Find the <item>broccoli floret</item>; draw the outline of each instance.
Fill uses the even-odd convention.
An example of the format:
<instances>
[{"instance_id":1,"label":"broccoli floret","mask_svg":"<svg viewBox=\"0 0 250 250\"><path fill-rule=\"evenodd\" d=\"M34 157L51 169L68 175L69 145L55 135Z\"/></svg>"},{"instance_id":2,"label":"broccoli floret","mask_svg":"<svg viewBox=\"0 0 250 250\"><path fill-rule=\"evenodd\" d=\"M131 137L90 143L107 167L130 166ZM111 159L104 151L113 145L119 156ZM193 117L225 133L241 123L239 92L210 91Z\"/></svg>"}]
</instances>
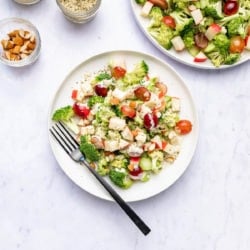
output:
<instances>
[{"instance_id":1,"label":"broccoli floret","mask_svg":"<svg viewBox=\"0 0 250 250\"><path fill-rule=\"evenodd\" d=\"M237 62L240 58L240 53L229 53L227 57L225 59L224 64L229 65L231 65Z\"/></svg>"},{"instance_id":2,"label":"broccoli floret","mask_svg":"<svg viewBox=\"0 0 250 250\"><path fill-rule=\"evenodd\" d=\"M101 105L103 106L100 106L96 113L96 119L95 119L97 124L92 124L95 125L100 125L106 127L108 126L110 118L114 117L116 116L115 112L110 108L112 107Z\"/></svg>"},{"instance_id":3,"label":"broccoli floret","mask_svg":"<svg viewBox=\"0 0 250 250\"><path fill-rule=\"evenodd\" d=\"M161 8L154 6L151 10L149 14L149 16L151 19L149 26L150 27L157 27L161 26L163 16L163 12L162 12Z\"/></svg>"},{"instance_id":4,"label":"broccoli floret","mask_svg":"<svg viewBox=\"0 0 250 250\"><path fill-rule=\"evenodd\" d=\"M148 154L152 161L152 170L154 173L158 173L162 168L163 167L164 155L162 151L156 150L158 151L154 151Z\"/></svg>"},{"instance_id":5,"label":"broccoli floret","mask_svg":"<svg viewBox=\"0 0 250 250\"><path fill-rule=\"evenodd\" d=\"M240 0L239 3L239 8L238 13L241 17L245 18L243 19L247 21L249 20L250 12L250 0Z\"/></svg>"},{"instance_id":6,"label":"broccoli floret","mask_svg":"<svg viewBox=\"0 0 250 250\"><path fill-rule=\"evenodd\" d=\"M169 27L162 23L161 26L157 27L149 27L148 30L151 36L162 46L168 50L172 48L172 44L171 41L174 36L175 36L175 32Z\"/></svg>"},{"instance_id":7,"label":"broccoli floret","mask_svg":"<svg viewBox=\"0 0 250 250\"><path fill-rule=\"evenodd\" d=\"M194 29L189 26L187 26L184 30L180 31L182 32L180 33L183 40L186 48L188 49L192 48L195 44L194 37Z\"/></svg>"},{"instance_id":8,"label":"broccoli floret","mask_svg":"<svg viewBox=\"0 0 250 250\"><path fill-rule=\"evenodd\" d=\"M183 29L187 27L186 26L194 25L193 24L194 22L192 17L191 17L185 13L181 11L177 10L170 13L170 17L171 16L175 19L176 27L176 31L181 32L179 31L185 30Z\"/></svg>"},{"instance_id":9,"label":"broccoli floret","mask_svg":"<svg viewBox=\"0 0 250 250\"><path fill-rule=\"evenodd\" d=\"M111 79L112 78L110 74L106 72L102 73L101 73L95 77L95 79L97 82L107 79Z\"/></svg>"},{"instance_id":10,"label":"broccoli floret","mask_svg":"<svg viewBox=\"0 0 250 250\"><path fill-rule=\"evenodd\" d=\"M245 23L244 19L241 17L236 17L227 23L226 27L228 32L229 37L233 37L234 36L239 35L244 38L245 38L246 34L246 27L247 23Z\"/></svg>"},{"instance_id":11,"label":"broccoli floret","mask_svg":"<svg viewBox=\"0 0 250 250\"><path fill-rule=\"evenodd\" d=\"M88 102L87 103L90 108L91 108L97 103L104 103L104 98L100 96L91 96L88 100Z\"/></svg>"},{"instance_id":12,"label":"broccoli floret","mask_svg":"<svg viewBox=\"0 0 250 250\"><path fill-rule=\"evenodd\" d=\"M222 19L223 18L222 9L222 3L221 1L217 1L219 2L211 3L204 8L204 12L205 16L208 16L214 18L216 20Z\"/></svg>"},{"instance_id":13,"label":"broccoli floret","mask_svg":"<svg viewBox=\"0 0 250 250\"><path fill-rule=\"evenodd\" d=\"M219 51L213 51L207 54L208 57L211 61L215 67L218 67L224 63L225 59L225 55L223 54Z\"/></svg>"},{"instance_id":14,"label":"broccoli floret","mask_svg":"<svg viewBox=\"0 0 250 250\"><path fill-rule=\"evenodd\" d=\"M87 160L91 162L94 162L99 160L100 159L100 155L99 151L95 148L95 146L89 142L89 140L87 136L81 136L80 141L80 150L84 155Z\"/></svg>"},{"instance_id":15,"label":"broccoli floret","mask_svg":"<svg viewBox=\"0 0 250 250\"><path fill-rule=\"evenodd\" d=\"M203 9L204 9L204 8L219 2L223 2L220 0L201 0L199 1L200 3L200 8Z\"/></svg>"},{"instance_id":16,"label":"broccoli floret","mask_svg":"<svg viewBox=\"0 0 250 250\"><path fill-rule=\"evenodd\" d=\"M133 85L138 83L147 75L148 71L148 66L144 60L143 60L138 63L137 63L132 71L126 73L123 79L124 83L128 84L129 85Z\"/></svg>"},{"instance_id":17,"label":"broccoli floret","mask_svg":"<svg viewBox=\"0 0 250 250\"><path fill-rule=\"evenodd\" d=\"M125 169L121 169L115 168L113 169L111 169L109 173L110 180L116 185L122 188L126 189L130 187L133 183Z\"/></svg>"},{"instance_id":18,"label":"broccoli floret","mask_svg":"<svg viewBox=\"0 0 250 250\"><path fill-rule=\"evenodd\" d=\"M127 157L126 159L124 155L117 155L113 161L111 161L110 166L114 168L127 168L128 164L128 160Z\"/></svg>"},{"instance_id":19,"label":"broccoli floret","mask_svg":"<svg viewBox=\"0 0 250 250\"><path fill-rule=\"evenodd\" d=\"M171 128L175 127L176 123L179 119L179 117L178 113L175 112L175 113L171 111L169 112L170 111L166 111L166 113L165 111L160 119L160 122L164 124L168 127Z\"/></svg>"},{"instance_id":20,"label":"broccoli floret","mask_svg":"<svg viewBox=\"0 0 250 250\"><path fill-rule=\"evenodd\" d=\"M223 64L225 64L225 62L229 53L230 40L228 38L225 34L221 33L219 33L214 37L213 41L209 43L209 45L205 48L204 52L208 57L214 65L214 66L218 67Z\"/></svg>"},{"instance_id":21,"label":"broccoli floret","mask_svg":"<svg viewBox=\"0 0 250 250\"><path fill-rule=\"evenodd\" d=\"M218 49L219 51L227 53L229 49L230 41L226 35L222 33L217 34L214 38L213 41L213 42L215 46L215 49Z\"/></svg>"},{"instance_id":22,"label":"broccoli floret","mask_svg":"<svg viewBox=\"0 0 250 250\"><path fill-rule=\"evenodd\" d=\"M74 116L74 112L72 106L66 106L56 110L53 115L52 118L53 121L68 121Z\"/></svg>"},{"instance_id":23,"label":"broccoli floret","mask_svg":"<svg viewBox=\"0 0 250 250\"><path fill-rule=\"evenodd\" d=\"M139 4L143 5L146 1L147 0L135 0L137 4Z\"/></svg>"},{"instance_id":24,"label":"broccoli floret","mask_svg":"<svg viewBox=\"0 0 250 250\"><path fill-rule=\"evenodd\" d=\"M194 36L194 32L190 31L184 35L183 38L184 43L186 48L188 49L193 47L195 45Z\"/></svg>"},{"instance_id":25,"label":"broccoli floret","mask_svg":"<svg viewBox=\"0 0 250 250\"><path fill-rule=\"evenodd\" d=\"M97 163L97 171L100 175L104 176L108 174L110 170L109 167L109 165L107 164L109 164L105 157L102 156Z\"/></svg>"}]
</instances>

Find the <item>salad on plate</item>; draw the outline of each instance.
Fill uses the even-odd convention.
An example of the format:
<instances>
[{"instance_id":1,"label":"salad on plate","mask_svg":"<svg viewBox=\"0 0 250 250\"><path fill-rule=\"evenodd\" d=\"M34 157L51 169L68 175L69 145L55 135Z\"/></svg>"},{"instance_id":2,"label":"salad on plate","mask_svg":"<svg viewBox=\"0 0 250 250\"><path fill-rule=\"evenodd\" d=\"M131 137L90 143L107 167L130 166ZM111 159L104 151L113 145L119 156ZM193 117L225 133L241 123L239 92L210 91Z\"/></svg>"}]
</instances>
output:
<instances>
[{"instance_id":1,"label":"salad on plate","mask_svg":"<svg viewBox=\"0 0 250 250\"><path fill-rule=\"evenodd\" d=\"M103 68L95 72L84 73L82 80L74 85L72 92L68 94L72 98L72 103L54 110L52 117L52 121L61 121L74 133L76 138L80 144L80 149L93 168L101 175L108 176L113 183L118 186L125 189L129 188L135 182L141 181L142 182L148 181L152 175L160 173L167 163L171 164L176 160L181 149L181 142L183 138L192 131L192 123L187 117L181 118L181 100L176 96L170 96L168 93L168 88L166 84L162 82L156 72L150 72L149 66L145 60L140 60L134 65L127 66L125 60L112 60Z\"/></svg>"},{"instance_id":2,"label":"salad on plate","mask_svg":"<svg viewBox=\"0 0 250 250\"><path fill-rule=\"evenodd\" d=\"M243 53L250 53L250 0L192 0L133 0L141 7L140 14L141 18L148 20L147 31L150 36L163 48L168 51L172 49L181 55L181 51L187 51L193 58L194 64L201 64L209 60L215 68L224 65L233 65L240 61Z\"/></svg>"}]
</instances>

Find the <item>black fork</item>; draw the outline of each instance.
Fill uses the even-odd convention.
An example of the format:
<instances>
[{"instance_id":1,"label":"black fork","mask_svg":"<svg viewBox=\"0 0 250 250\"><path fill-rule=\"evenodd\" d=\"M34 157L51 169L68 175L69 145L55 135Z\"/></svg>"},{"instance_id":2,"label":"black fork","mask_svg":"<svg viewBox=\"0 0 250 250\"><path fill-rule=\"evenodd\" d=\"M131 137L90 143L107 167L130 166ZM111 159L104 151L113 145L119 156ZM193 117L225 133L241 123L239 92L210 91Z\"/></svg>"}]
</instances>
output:
<instances>
[{"instance_id":1,"label":"black fork","mask_svg":"<svg viewBox=\"0 0 250 250\"><path fill-rule=\"evenodd\" d=\"M123 199L120 196L109 184L109 183L105 181L105 179L98 174L88 163L85 159L79 148L79 144L64 125L63 123L59 122L54 125L53 125L50 130L51 133L56 140L62 147L67 154L75 161L78 162L86 167L95 177L102 185L113 198L136 225L141 231L144 235L147 235L151 230Z\"/></svg>"}]
</instances>

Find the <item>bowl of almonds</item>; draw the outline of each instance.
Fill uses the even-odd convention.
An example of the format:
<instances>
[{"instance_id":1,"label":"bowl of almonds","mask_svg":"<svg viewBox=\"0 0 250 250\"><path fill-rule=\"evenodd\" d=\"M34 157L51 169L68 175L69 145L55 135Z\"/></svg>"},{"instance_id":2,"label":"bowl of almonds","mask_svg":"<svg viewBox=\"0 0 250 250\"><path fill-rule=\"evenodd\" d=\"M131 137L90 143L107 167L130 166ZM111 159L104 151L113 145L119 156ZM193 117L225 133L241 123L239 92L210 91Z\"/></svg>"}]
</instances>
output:
<instances>
[{"instance_id":1,"label":"bowl of almonds","mask_svg":"<svg viewBox=\"0 0 250 250\"><path fill-rule=\"evenodd\" d=\"M28 65L34 63L37 59L40 53L41 47L41 41L39 33L35 26L27 20L19 18L8 18L6 19L0 20L0 61L5 64L11 66L16 67L20 67Z\"/></svg>"}]
</instances>

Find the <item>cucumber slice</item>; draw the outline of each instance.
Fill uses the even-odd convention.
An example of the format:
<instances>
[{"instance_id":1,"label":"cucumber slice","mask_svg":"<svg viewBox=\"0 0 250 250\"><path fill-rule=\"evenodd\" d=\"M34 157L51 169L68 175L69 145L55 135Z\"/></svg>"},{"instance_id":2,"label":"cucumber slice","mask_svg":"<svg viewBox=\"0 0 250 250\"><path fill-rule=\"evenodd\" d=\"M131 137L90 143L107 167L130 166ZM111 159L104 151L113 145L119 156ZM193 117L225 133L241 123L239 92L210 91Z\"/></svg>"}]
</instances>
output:
<instances>
[{"instance_id":1,"label":"cucumber slice","mask_svg":"<svg viewBox=\"0 0 250 250\"><path fill-rule=\"evenodd\" d=\"M139 166L140 166L142 170L147 171L152 169L152 163L151 159L146 157L142 157L139 162Z\"/></svg>"}]
</instances>

